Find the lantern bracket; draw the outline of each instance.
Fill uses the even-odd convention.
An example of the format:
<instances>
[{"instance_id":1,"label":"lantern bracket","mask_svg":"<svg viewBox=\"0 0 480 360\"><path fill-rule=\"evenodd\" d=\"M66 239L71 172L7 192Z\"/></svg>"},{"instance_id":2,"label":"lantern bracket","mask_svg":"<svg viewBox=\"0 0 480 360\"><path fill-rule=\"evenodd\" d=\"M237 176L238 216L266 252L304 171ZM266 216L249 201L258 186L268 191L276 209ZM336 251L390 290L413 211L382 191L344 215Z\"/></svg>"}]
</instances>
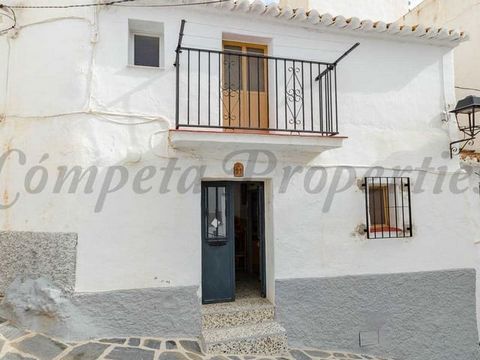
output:
<instances>
[{"instance_id":1,"label":"lantern bracket","mask_svg":"<svg viewBox=\"0 0 480 360\"><path fill-rule=\"evenodd\" d=\"M468 145L472 146L474 143L475 137L471 137L469 138L461 139L450 143L450 158L454 158L453 157L454 154L458 154Z\"/></svg>"},{"instance_id":2,"label":"lantern bracket","mask_svg":"<svg viewBox=\"0 0 480 360\"><path fill-rule=\"evenodd\" d=\"M450 111L451 113L455 114L458 128L463 134L463 138L450 143L450 157L452 158L454 154L459 154L468 145L473 145L476 137L480 132L480 124L477 123L474 114L480 110L480 97L470 95L459 101L458 102L454 110ZM461 121L460 116L463 116L465 120ZM465 118L466 115L469 118Z\"/></svg>"}]
</instances>

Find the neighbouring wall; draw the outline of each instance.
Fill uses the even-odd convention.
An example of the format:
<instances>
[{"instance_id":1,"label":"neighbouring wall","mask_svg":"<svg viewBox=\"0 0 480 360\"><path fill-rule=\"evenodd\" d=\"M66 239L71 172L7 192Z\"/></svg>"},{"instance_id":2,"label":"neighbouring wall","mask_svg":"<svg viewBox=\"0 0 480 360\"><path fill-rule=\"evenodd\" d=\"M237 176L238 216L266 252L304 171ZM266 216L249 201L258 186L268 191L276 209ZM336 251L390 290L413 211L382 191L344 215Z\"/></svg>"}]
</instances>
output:
<instances>
[{"instance_id":1,"label":"neighbouring wall","mask_svg":"<svg viewBox=\"0 0 480 360\"><path fill-rule=\"evenodd\" d=\"M2 231L0 234L0 294L3 294L7 288L17 276L44 276L64 291L73 293L75 286L76 258L78 237L76 233L60 232L41 232L19 231Z\"/></svg>"},{"instance_id":2,"label":"neighbouring wall","mask_svg":"<svg viewBox=\"0 0 480 360\"><path fill-rule=\"evenodd\" d=\"M480 43L480 8L477 0L426 0L421 3L411 11L403 16L399 21L402 24L410 25L423 24L441 28L456 29L460 31L464 31L468 34L469 40L461 43L455 50L455 87L457 100L463 99L465 96L472 95L480 96L480 73L478 70L478 64L480 60L480 52L477 50Z\"/></svg>"},{"instance_id":3,"label":"neighbouring wall","mask_svg":"<svg viewBox=\"0 0 480 360\"><path fill-rule=\"evenodd\" d=\"M276 304L277 318L287 330L290 345L312 347L329 348L383 355L398 359L421 360L479 359L475 303L475 271L471 269L458 270L340 277L276 280ZM371 344L363 347L359 347L360 337L364 344Z\"/></svg>"}]
</instances>

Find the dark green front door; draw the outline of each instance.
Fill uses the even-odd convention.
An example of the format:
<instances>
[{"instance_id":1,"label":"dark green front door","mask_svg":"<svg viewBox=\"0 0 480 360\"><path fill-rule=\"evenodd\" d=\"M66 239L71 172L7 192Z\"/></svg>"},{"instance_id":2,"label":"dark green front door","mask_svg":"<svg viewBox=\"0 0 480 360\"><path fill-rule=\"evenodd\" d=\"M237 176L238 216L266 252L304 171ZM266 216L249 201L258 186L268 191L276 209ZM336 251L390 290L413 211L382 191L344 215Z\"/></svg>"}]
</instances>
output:
<instances>
[{"instance_id":1,"label":"dark green front door","mask_svg":"<svg viewBox=\"0 0 480 360\"><path fill-rule=\"evenodd\" d=\"M202 185L202 303L208 303L230 301L235 300L235 280L234 253L235 251L232 184L227 182L204 182Z\"/></svg>"}]
</instances>

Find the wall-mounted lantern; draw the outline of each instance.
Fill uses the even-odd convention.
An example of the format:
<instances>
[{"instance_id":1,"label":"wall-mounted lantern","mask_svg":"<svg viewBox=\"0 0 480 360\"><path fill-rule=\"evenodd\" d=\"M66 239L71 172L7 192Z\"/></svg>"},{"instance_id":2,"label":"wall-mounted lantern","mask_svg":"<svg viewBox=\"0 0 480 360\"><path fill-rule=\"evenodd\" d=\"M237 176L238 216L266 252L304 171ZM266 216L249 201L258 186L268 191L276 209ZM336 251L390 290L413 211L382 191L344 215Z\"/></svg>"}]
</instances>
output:
<instances>
[{"instance_id":1,"label":"wall-mounted lantern","mask_svg":"<svg viewBox=\"0 0 480 360\"><path fill-rule=\"evenodd\" d=\"M455 109L450 112L455 114L458 127L460 131L464 133L464 138L450 143L450 157L452 158L454 154L458 154L464 149L466 145L473 145L476 136L480 131L480 115L476 121L476 113L480 111L480 97L474 96L468 96L458 102Z\"/></svg>"}]
</instances>

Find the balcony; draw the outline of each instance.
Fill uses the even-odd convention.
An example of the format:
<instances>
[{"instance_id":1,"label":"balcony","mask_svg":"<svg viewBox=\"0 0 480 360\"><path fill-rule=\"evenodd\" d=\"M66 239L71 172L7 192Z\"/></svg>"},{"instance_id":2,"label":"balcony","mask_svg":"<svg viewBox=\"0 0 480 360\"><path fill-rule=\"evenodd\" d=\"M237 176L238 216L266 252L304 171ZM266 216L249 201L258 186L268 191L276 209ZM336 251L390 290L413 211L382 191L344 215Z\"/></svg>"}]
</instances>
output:
<instances>
[{"instance_id":1,"label":"balcony","mask_svg":"<svg viewBox=\"0 0 480 360\"><path fill-rule=\"evenodd\" d=\"M267 56L265 47L260 45L236 43L224 43L224 51L184 47L178 47L176 66L177 85L176 92L176 130L171 131L170 137L173 147L196 148L200 147L221 148L225 146L252 148L265 148L273 150L292 150L316 153L341 146L344 137L339 137L338 124L337 84L336 64L315 61Z\"/></svg>"}]
</instances>

